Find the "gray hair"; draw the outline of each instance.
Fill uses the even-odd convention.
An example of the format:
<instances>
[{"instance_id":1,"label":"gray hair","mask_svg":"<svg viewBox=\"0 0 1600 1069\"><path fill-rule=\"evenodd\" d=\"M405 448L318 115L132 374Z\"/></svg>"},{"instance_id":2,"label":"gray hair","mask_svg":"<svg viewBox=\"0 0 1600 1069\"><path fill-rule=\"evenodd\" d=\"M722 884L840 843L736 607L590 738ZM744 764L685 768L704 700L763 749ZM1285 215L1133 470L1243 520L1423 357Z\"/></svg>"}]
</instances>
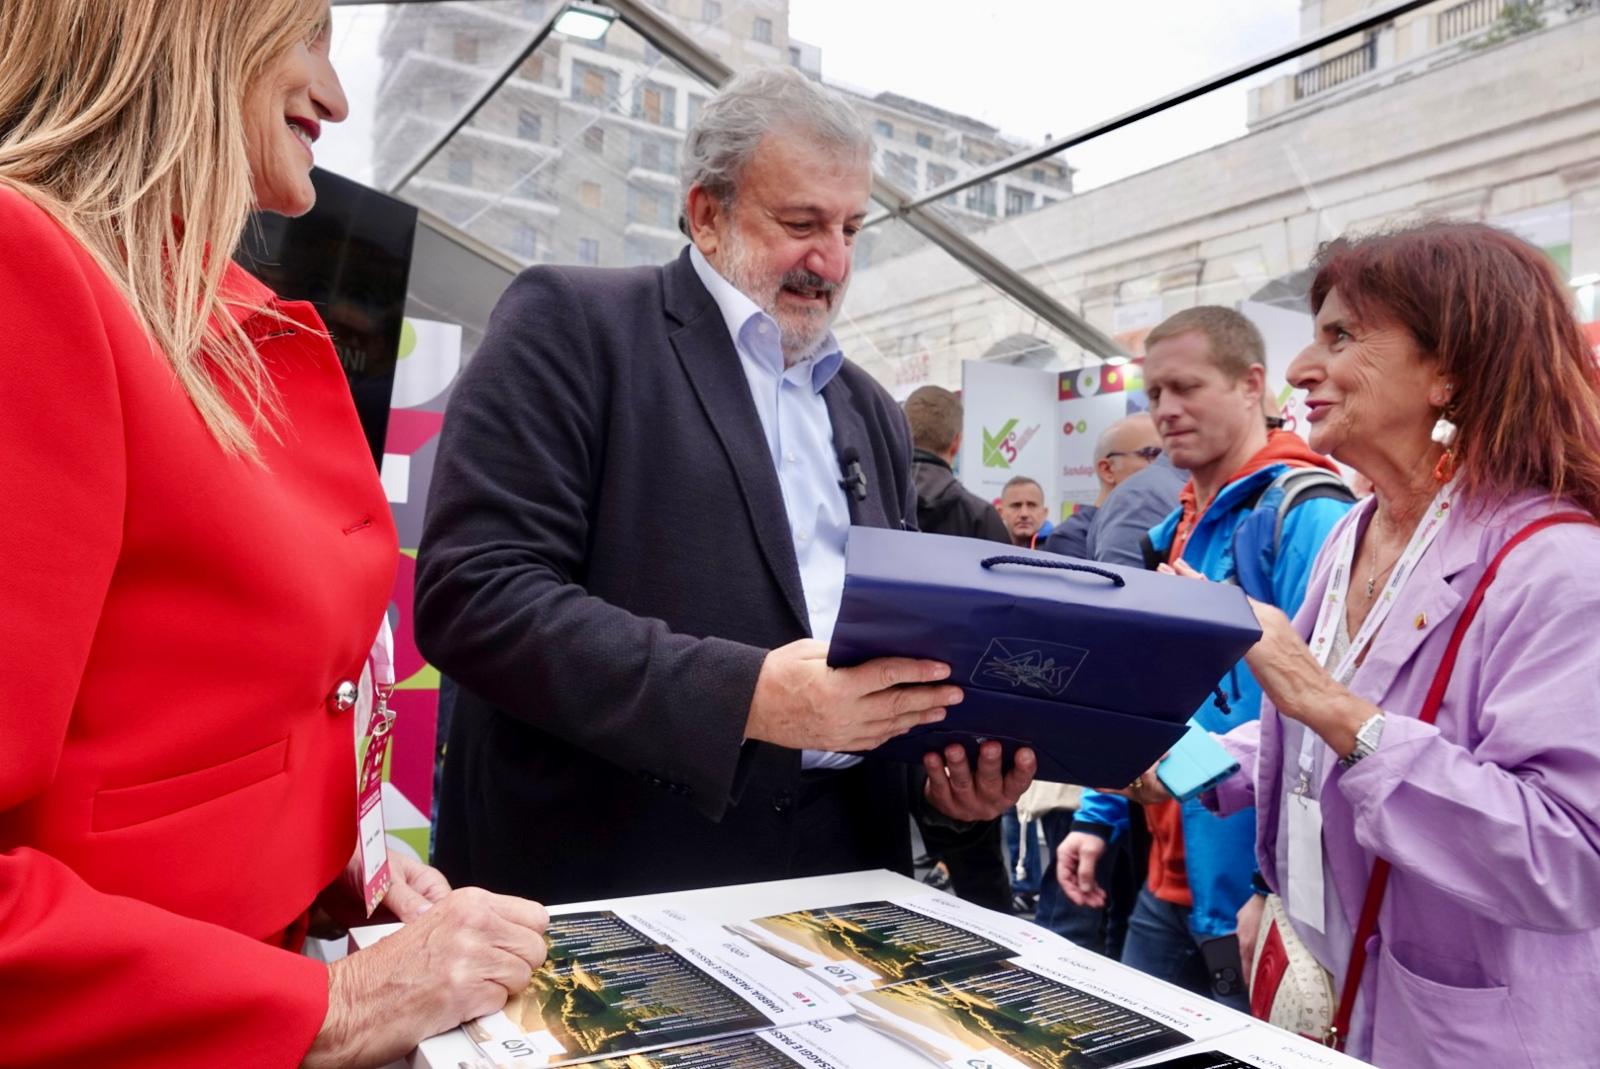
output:
<instances>
[{"instance_id":1,"label":"gray hair","mask_svg":"<svg viewBox=\"0 0 1600 1069\"><path fill-rule=\"evenodd\" d=\"M687 206L689 191L699 185L726 207L733 202L742 175L766 133L786 128L807 134L820 144L845 155L858 152L871 158L871 133L864 119L845 98L791 67L777 66L744 71L729 81L715 98L702 107L696 122L687 135L684 154L680 227L687 234Z\"/></svg>"}]
</instances>

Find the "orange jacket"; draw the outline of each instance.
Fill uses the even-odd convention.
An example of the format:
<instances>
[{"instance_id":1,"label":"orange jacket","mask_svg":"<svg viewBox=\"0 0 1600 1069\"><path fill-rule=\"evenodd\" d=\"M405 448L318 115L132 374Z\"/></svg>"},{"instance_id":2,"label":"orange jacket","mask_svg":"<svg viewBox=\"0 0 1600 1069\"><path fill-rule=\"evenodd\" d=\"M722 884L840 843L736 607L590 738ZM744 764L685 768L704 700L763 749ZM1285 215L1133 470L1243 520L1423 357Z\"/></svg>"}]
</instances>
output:
<instances>
[{"instance_id":1,"label":"orange jacket","mask_svg":"<svg viewBox=\"0 0 1600 1069\"><path fill-rule=\"evenodd\" d=\"M394 528L337 360L314 311L304 303L277 306L299 326L239 311L283 397L282 442L261 434L262 465L225 456L109 281L78 243L17 192L0 187L0 680L0 1062L10 1066L295 1066L326 1016L326 967L263 943L294 922L351 857L355 832L352 714L331 712L326 698L341 680L357 678L389 596L396 559ZM253 305L273 302L271 293L237 268L229 268L228 290Z\"/></svg>"}]
</instances>

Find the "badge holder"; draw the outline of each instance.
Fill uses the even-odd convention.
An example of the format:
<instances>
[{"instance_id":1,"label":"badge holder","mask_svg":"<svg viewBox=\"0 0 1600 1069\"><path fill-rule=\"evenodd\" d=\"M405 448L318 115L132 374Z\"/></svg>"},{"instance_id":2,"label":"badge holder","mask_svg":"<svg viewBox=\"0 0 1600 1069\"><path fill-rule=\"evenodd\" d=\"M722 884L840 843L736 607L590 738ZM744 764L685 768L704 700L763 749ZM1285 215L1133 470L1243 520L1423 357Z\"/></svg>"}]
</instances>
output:
<instances>
[{"instance_id":1,"label":"badge holder","mask_svg":"<svg viewBox=\"0 0 1600 1069\"><path fill-rule=\"evenodd\" d=\"M381 797L382 774L389 747L395 714L389 706L395 687L391 633L386 617L369 655L367 669L371 682L370 715L356 718L357 744L357 816L362 894L367 916L371 916L390 887L391 878Z\"/></svg>"}]
</instances>

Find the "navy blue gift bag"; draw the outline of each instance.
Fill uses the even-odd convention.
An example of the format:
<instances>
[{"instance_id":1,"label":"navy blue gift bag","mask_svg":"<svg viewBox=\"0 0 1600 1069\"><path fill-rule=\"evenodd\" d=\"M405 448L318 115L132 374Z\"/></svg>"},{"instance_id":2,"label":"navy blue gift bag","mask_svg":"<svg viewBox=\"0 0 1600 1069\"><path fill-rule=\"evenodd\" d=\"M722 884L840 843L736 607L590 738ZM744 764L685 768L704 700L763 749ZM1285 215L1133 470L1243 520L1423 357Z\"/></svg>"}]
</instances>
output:
<instances>
[{"instance_id":1,"label":"navy blue gift bag","mask_svg":"<svg viewBox=\"0 0 1600 1069\"><path fill-rule=\"evenodd\" d=\"M1122 786L1156 762L1186 731L1188 718L1210 697L1217 682L1261 635L1253 614L1239 588L1003 546L991 541L854 526L849 534L843 599L829 650L828 664L843 668L880 656L922 657L947 662L966 697L941 723L917 728L875 750L875 754L919 763L924 753L958 741L974 754L980 740L1002 741L1007 761L1018 746L1032 746L1039 759L1038 779L1097 786Z\"/></svg>"}]
</instances>

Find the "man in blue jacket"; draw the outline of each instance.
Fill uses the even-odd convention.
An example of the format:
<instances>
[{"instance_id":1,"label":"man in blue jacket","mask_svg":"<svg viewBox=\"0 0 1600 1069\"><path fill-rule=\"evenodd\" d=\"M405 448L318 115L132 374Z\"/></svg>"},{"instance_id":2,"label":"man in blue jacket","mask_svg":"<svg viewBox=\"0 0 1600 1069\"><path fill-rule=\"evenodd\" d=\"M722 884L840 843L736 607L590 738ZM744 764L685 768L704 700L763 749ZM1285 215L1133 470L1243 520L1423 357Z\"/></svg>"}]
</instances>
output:
<instances>
[{"instance_id":1,"label":"man in blue jacket","mask_svg":"<svg viewBox=\"0 0 1600 1069\"><path fill-rule=\"evenodd\" d=\"M1148 533L1146 566L1181 559L1213 580L1239 582L1252 595L1293 614L1301 603L1311 566L1330 529L1349 506L1350 496L1336 481L1332 464L1287 431L1269 430L1264 415L1265 357L1262 336L1246 318L1227 307L1201 306L1176 314L1155 328L1146 340L1145 385L1164 450L1175 467L1190 473L1176 510ZM1241 1009L1247 1008L1234 934L1237 910L1252 893L1255 818L1252 810L1223 819L1208 813L1197 798L1183 804L1169 800L1142 807L1149 843L1147 852L1135 838L1135 855L1147 857L1148 870L1128 925L1123 962ZM1086 792L1072 829L1058 851L1057 870L1064 891L1078 903L1098 907L1105 897L1093 874L1110 838L1126 831L1139 836L1140 820L1130 820L1129 800L1117 794ZM1209 701L1194 713L1193 721L1219 734L1259 716L1261 691L1242 660L1221 683L1226 702ZM1289 472L1322 469L1331 475L1302 478Z\"/></svg>"}]
</instances>

